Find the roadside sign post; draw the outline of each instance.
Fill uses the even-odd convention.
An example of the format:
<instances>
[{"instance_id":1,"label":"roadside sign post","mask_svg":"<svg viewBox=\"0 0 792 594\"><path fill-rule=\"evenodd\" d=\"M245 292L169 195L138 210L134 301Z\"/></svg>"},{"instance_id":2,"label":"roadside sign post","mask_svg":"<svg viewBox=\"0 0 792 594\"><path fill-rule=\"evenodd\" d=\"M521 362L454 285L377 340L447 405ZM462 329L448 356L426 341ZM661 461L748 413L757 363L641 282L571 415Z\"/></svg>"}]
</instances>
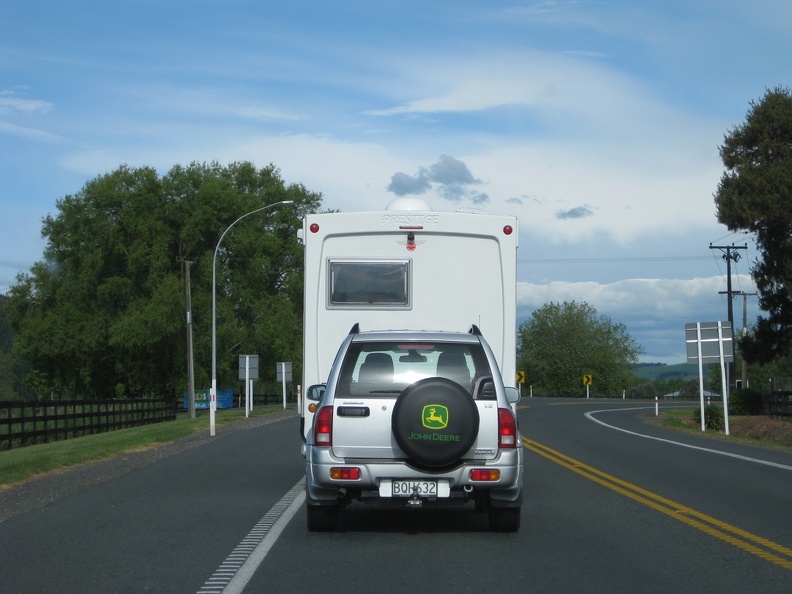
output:
<instances>
[{"instance_id":1,"label":"roadside sign post","mask_svg":"<svg viewBox=\"0 0 792 594\"><path fill-rule=\"evenodd\" d=\"M590 386L592 385L593 381L593 375L589 374L585 374L583 377L583 384L585 385L586 389L586 398L589 399L590 397Z\"/></svg>"},{"instance_id":2,"label":"roadside sign post","mask_svg":"<svg viewBox=\"0 0 792 594\"><path fill-rule=\"evenodd\" d=\"M253 407L252 399L253 393L253 381L259 379L258 370L258 355L239 355L239 379L245 382L245 416L249 418L249 414Z\"/></svg>"},{"instance_id":3,"label":"roadside sign post","mask_svg":"<svg viewBox=\"0 0 792 594\"><path fill-rule=\"evenodd\" d=\"M286 410L287 406L286 383L292 381L292 362L278 362L276 366L277 380L282 382L283 408Z\"/></svg>"},{"instance_id":4,"label":"roadside sign post","mask_svg":"<svg viewBox=\"0 0 792 594\"><path fill-rule=\"evenodd\" d=\"M724 418L724 430L727 437L730 433L729 428L728 399L728 385L726 375L724 340L724 331L723 322L718 324L718 333L719 355L721 366L721 378ZM727 323L728 327L729 339L729 346L733 348L733 344L731 341L731 325ZM731 352L730 362L733 362L733 350Z\"/></svg>"},{"instance_id":5,"label":"roadside sign post","mask_svg":"<svg viewBox=\"0 0 792 594\"><path fill-rule=\"evenodd\" d=\"M687 356L688 363L698 363L699 369L700 402L701 420L701 430L705 431L704 377L703 372L704 363L710 364L719 362L721 367L721 383L724 417L724 426L725 434L729 436L728 401L728 385L726 375L726 363L734 362L733 339L733 331L731 323L727 321L719 321L715 322L703 322L689 323L685 325Z\"/></svg>"},{"instance_id":6,"label":"roadside sign post","mask_svg":"<svg viewBox=\"0 0 792 594\"><path fill-rule=\"evenodd\" d=\"M518 389L518 393L522 396L522 386L526 380L526 371L516 371L516 381Z\"/></svg>"}]
</instances>

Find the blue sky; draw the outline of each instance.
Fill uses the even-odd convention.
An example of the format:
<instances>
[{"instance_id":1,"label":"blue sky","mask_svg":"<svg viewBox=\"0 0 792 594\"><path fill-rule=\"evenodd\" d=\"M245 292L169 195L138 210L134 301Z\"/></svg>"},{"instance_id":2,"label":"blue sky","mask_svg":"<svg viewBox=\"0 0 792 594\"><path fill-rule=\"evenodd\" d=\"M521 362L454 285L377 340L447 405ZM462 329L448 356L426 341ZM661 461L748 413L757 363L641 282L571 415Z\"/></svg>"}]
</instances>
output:
<instances>
[{"instance_id":1,"label":"blue sky","mask_svg":"<svg viewBox=\"0 0 792 594\"><path fill-rule=\"evenodd\" d=\"M156 167L161 174L177 163L250 160L260 166L275 163L285 180L324 194L324 206L348 211L381 209L397 195L420 195L437 210L472 208L520 217L519 315L524 317L548 301L583 300L626 328L647 352L641 360L673 363L685 360L684 323L726 319L726 265L715 245L749 245L733 268L735 290L754 292L749 270L756 253L751 236L730 233L715 220L713 196L723 169L717 150L729 129L743 122L752 100L760 100L766 88L792 84L792 4L770 0L603 1L463 0L446 1L210 0L61 1L4 0L0 12L0 293L42 256L41 220L61 197L78 192L86 181L123 165ZM759 314L755 297L749 297L748 320ZM742 298L734 306L741 327Z\"/></svg>"}]
</instances>

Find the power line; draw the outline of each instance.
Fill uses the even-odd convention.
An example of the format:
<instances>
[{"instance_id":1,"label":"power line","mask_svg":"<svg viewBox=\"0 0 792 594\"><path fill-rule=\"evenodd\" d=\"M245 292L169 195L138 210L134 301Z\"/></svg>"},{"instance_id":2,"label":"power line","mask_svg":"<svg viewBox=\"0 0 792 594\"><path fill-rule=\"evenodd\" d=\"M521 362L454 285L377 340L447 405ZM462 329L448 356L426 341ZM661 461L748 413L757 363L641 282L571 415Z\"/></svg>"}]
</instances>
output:
<instances>
[{"instance_id":1,"label":"power line","mask_svg":"<svg viewBox=\"0 0 792 594\"><path fill-rule=\"evenodd\" d=\"M536 259L518 259L517 263L545 264L544 263L552 264L575 263L612 263L635 262L648 262L681 261L709 260L711 256L659 256L657 257L620 257L598 258L558 258Z\"/></svg>"}]
</instances>

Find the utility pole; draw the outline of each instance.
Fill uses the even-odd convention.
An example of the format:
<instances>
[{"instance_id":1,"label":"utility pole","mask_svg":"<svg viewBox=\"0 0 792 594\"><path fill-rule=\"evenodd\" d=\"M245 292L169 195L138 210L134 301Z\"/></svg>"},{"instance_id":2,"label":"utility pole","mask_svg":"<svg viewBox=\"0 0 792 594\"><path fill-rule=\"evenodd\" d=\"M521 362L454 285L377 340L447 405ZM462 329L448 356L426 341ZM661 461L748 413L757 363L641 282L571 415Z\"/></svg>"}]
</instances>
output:
<instances>
[{"instance_id":1,"label":"utility pole","mask_svg":"<svg viewBox=\"0 0 792 594\"><path fill-rule=\"evenodd\" d=\"M739 261L741 257L737 250L747 250L747 244L743 246L736 246L733 244L730 246L718 246L710 244L710 249L720 249L723 253L722 258L727 262L727 291L718 293L727 295L728 316L728 320L732 327L732 332L734 331L733 306L732 299L733 295L741 293L732 290L731 271L731 263ZM733 368L733 363L728 363L729 381L729 385L734 377Z\"/></svg>"},{"instance_id":2,"label":"utility pole","mask_svg":"<svg viewBox=\"0 0 792 594\"><path fill-rule=\"evenodd\" d=\"M758 293L734 292L735 296L743 296L743 319L742 332L745 333L747 328L747 296L756 296ZM747 363L743 357L741 357L741 387L744 389L749 387L747 375Z\"/></svg>"},{"instance_id":3,"label":"utility pole","mask_svg":"<svg viewBox=\"0 0 792 594\"><path fill-rule=\"evenodd\" d=\"M743 246L736 246L733 244L730 246L717 246L710 244L710 249L720 249L723 253L722 258L727 262L727 290L725 293L727 295L728 311L728 319L733 329L733 314L732 297L736 292L732 291L731 272L731 261L738 262L742 256L735 250L743 250L747 249L747 244ZM724 291L719 293L724 295Z\"/></svg>"}]
</instances>

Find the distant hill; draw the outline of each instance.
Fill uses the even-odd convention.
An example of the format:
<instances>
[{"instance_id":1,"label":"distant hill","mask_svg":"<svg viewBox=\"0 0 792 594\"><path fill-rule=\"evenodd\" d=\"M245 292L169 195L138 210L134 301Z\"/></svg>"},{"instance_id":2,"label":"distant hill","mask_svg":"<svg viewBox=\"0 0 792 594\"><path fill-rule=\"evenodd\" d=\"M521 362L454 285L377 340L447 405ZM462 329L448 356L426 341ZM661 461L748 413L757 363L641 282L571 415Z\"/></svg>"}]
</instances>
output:
<instances>
[{"instance_id":1,"label":"distant hill","mask_svg":"<svg viewBox=\"0 0 792 594\"><path fill-rule=\"evenodd\" d=\"M685 380L696 379L699 377L698 365L694 363L685 363L670 365L659 363L644 363L632 366L632 373L640 379L647 382L652 382L658 380L662 380L666 381L675 378L680 378Z\"/></svg>"}]
</instances>

